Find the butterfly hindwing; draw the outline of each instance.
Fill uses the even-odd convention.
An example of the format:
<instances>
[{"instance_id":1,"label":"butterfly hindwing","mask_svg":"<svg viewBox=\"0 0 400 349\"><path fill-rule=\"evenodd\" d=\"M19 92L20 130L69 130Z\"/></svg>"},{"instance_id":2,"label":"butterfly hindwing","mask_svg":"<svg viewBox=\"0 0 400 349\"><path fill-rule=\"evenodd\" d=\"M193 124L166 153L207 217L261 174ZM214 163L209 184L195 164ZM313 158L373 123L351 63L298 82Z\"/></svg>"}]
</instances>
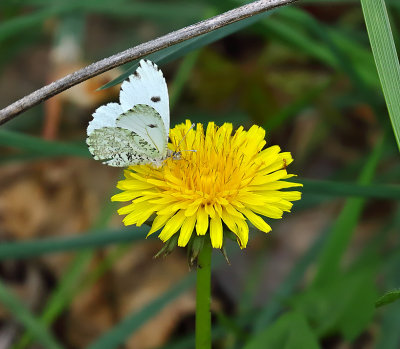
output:
<instances>
[{"instance_id":1,"label":"butterfly hindwing","mask_svg":"<svg viewBox=\"0 0 400 349\"><path fill-rule=\"evenodd\" d=\"M158 159L156 157L151 157L140 149L136 144L140 143L141 137L136 134L132 131L118 127L104 127L93 130L87 138L87 143L89 147L89 150L96 160L102 160L104 164L117 167L126 167L132 165L151 163Z\"/></svg>"},{"instance_id":2,"label":"butterfly hindwing","mask_svg":"<svg viewBox=\"0 0 400 349\"><path fill-rule=\"evenodd\" d=\"M146 154L153 157L165 157L167 153L168 134L166 132L164 123L159 113L151 106L143 104L136 104L133 108L119 116L116 121L117 126L128 130L139 136L139 138L135 137L135 142L138 148L142 150Z\"/></svg>"},{"instance_id":3,"label":"butterfly hindwing","mask_svg":"<svg viewBox=\"0 0 400 349\"><path fill-rule=\"evenodd\" d=\"M128 111L138 104L145 104L154 108L162 118L165 130L168 136L169 132L170 117L169 112L169 101L167 85L163 74L156 64L148 60L141 60L138 69L130 76L128 80L123 82L121 86L120 99L121 106L124 112Z\"/></svg>"}]
</instances>

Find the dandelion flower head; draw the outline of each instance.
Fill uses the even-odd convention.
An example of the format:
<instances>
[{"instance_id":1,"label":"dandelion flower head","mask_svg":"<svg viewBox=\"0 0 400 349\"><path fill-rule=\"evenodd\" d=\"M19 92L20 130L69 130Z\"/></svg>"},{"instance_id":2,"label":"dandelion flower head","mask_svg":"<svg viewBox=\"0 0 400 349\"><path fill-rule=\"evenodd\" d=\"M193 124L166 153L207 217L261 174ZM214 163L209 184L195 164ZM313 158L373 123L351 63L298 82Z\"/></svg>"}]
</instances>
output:
<instances>
[{"instance_id":1,"label":"dandelion flower head","mask_svg":"<svg viewBox=\"0 0 400 349\"><path fill-rule=\"evenodd\" d=\"M265 143L265 129L254 125L247 131L241 126L234 133L232 124L226 123L219 128L211 121L204 130L202 123L190 131L191 123L187 119L186 123L178 125L170 131L170 150L180 152L180 158L168 157L160 168L149 165L137 165L128 167L124 172L125 178L116 185L122 192L113 196L112 201L131 202L118 210L119 214L126 215L123 221L125 225L135 225L139 226L154 217L148 236L160 230L159 238L165 242L178 233L178 246L185 247L194 234L201 236L209 234L213 248L222 248L224 240L224 229L228 229L234 233L240 248L246 248L249 237L249 223L267 234L271 229L262 216L274 219L281 219L284 212L291 212L292 202L301 198L300 191L288 191L283 189L302 186L286 180L295 175L288 174L286 168L293 160L290 152L282 152L279 146L272 146L264 149Z\"/></svg>"}]
</instances>

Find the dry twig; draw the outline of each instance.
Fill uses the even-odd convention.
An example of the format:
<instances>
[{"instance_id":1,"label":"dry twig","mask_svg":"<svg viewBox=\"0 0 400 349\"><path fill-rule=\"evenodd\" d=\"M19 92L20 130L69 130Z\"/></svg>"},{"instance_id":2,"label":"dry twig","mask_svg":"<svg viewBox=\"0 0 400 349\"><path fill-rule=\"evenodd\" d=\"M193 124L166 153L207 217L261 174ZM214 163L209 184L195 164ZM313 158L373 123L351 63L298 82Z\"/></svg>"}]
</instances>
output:
<instances>
[{"instance_id":1,"label":"dry twig","mask_svg":"<svg viewBox=\"0 0 400 349\"><path fill-rule=\"evenodd\" d=\"M113 68L147 55L154 52L223 27L251 16L297 1L298 0L260 0L245 5L216 16L170 33L111 56L103 59L64 77L41 88L24 97L10 105L0 111L0 125L12 119L18 115L43 101L79 83Z\"/></svg>"}]
</instances>

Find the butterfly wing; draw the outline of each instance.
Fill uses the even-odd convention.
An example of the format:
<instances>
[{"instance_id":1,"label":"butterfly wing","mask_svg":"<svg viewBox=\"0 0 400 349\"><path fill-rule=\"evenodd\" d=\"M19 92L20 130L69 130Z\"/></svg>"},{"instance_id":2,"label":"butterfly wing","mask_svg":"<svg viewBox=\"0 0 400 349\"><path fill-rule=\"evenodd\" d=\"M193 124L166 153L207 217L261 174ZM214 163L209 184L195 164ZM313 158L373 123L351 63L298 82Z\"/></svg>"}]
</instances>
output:
<instances>
[{"instance_id":1,"label":"butterfly wing","mask_svg":"<svg viewBox=\"0 0 400 349\"><path fill-rule=\"evenodd\" d=\"M99 106L93 114L93 120L89 124L87 128L87 133L88 137L95 129L106 127L116 127L116 120L123 112L121 105L117 103L108 103L107 105Z\"/></svg>"},{"instance_id":2,"label":"butterfly wing","mask_svg":"<svg viewBox=\"0 0 400 349\"><path fill-rule=\"evenodd\" d=\"M116 126L127 129L139 137L135 137L135 145L145 154L153 158L164 158L167 154L168 133L166 133L166 129L160 114L151 106L143 104L138 104L128 111L119 116L116 121Z\"/></svg>"},{"instance_id":3,"label":"butterfly wing","mask_svg":"<svg viewBox=\"0 0 400 349\"><path fill-rule=\"evenodd\" d=\"M169 111L169 101L167 85L163 74L156 64L148 60L141 60L138 68L129 78L129 80L123 82L120 93L120 101L123 112L126 112L138 104L145 104L154 108L161 117L167 136L169 135L170 118Z\"/></svg>"},{"instance_id":4,"label":"butterfly wing","mask_svg":"<svg viewBox=\"0 0 400 349\"><path fill-rule=\"evenodd\" d=\"M142 138L132 131L118 127L104 127L93 130L87 138L87 142L89 149L95 160L102 160L104 164L116 167L126 167L132 165L146 164L155 162L154 157L150 156L137 145L142 142Z\"/></svg>"}]
</instances>

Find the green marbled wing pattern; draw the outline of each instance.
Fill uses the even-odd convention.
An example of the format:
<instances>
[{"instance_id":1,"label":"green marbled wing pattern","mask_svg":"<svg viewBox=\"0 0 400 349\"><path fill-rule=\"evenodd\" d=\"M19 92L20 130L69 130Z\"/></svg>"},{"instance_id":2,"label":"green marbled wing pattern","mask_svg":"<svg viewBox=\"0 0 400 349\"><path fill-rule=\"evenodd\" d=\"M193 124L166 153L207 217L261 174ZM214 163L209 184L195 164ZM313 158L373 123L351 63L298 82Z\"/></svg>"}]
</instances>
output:
<instances>
[{"instance_id":1,"label":"green marbled wing pattern","mask_svg":"<svg viewBox=\"0 0 400 349\"><path fill-rule=\"evenodd\" d=\"M105 127L96 129L88 136L87 141L88 147L95 160L102 160L104 164L116 167L126 167L132 165L146 164L151 163L158 164L162 159L159 152L151 145L134 132L125 128L117 127Z\"/></svg>"}]
</instances>

